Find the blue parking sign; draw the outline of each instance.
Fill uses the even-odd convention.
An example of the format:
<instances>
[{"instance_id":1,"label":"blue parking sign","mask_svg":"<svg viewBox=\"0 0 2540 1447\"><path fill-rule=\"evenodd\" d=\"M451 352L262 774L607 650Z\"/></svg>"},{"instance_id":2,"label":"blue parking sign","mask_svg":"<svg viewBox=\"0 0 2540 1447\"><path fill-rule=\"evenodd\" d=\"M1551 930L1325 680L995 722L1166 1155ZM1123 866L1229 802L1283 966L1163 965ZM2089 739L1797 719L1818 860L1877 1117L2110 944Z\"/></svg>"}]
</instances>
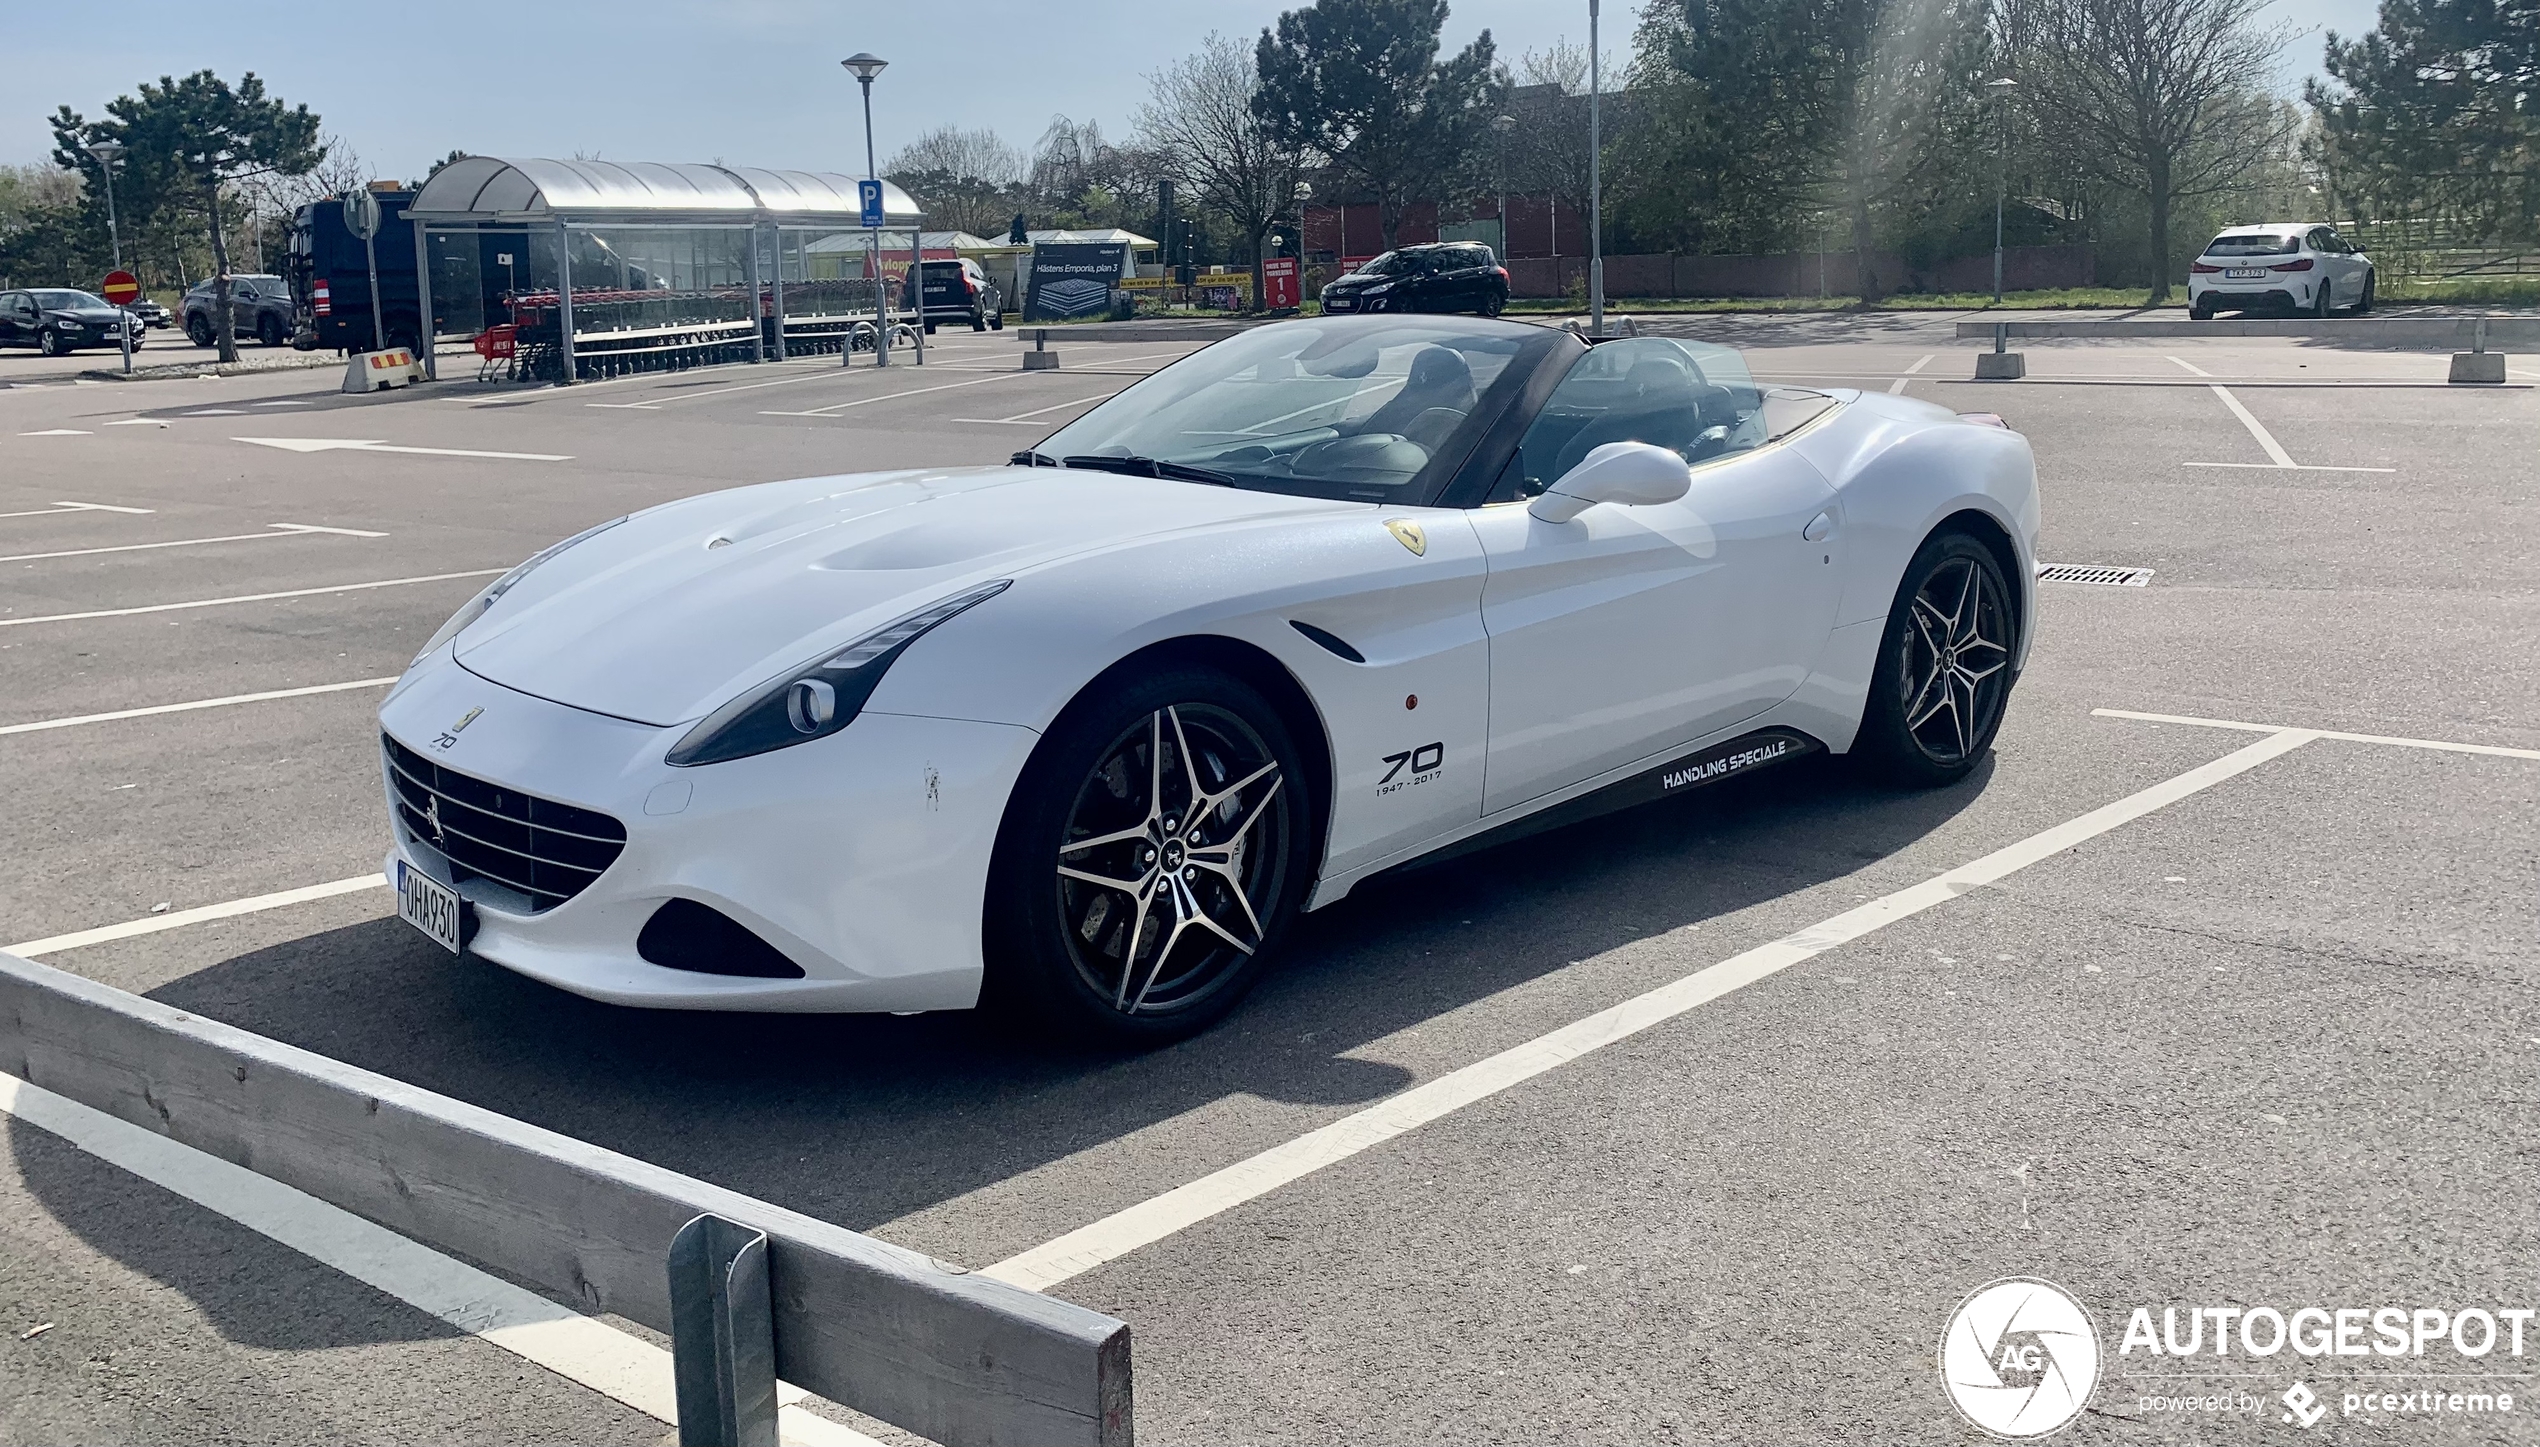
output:
<instances>
[{"instance_id":1,"label":"blue parking sign","mask_svg":"<svg viewBox=\"0 0 2540 1447\"><path fill-rule=\"evenodd\" d=\"M859 191L863 227L878 228L884 225L884 204L882 183L874 178L859 181Z\"/></svg>"}]
</instances>

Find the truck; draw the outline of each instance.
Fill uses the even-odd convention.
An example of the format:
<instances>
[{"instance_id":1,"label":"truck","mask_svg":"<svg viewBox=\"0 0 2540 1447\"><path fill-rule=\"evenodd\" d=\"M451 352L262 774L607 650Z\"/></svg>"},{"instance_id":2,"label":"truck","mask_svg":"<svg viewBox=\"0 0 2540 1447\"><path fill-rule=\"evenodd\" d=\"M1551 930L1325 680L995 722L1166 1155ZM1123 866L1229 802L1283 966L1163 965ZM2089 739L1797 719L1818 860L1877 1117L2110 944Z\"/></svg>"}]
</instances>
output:
<instances>
[{"instance_id":1,"label":"truck","mask_svg":"<svg viewBox=\"0 0 2540 1447\"><path fill-rule=\"evenodd\" d=\"M298 207L294 217L283 271L292 291L299 320L291 342L300 350L326 348L349 352L378 350L381 342L373 336L369 265L364 243L346 227L341 198L327 198ZM376 182L371 187L382 218L374 241L385 346L419 347L423 334L419 325L414 232L404 213L417 194L392 182Z\"/></svg>"}]
</instances>

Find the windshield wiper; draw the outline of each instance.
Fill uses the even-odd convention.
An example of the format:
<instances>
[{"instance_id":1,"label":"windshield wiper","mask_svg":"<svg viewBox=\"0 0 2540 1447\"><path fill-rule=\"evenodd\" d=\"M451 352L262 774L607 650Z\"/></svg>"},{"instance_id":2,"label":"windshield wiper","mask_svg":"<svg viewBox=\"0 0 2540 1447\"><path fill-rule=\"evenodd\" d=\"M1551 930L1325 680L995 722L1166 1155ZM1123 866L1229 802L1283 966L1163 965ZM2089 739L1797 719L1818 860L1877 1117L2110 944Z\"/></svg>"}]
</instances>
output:
<instances>
[{"instance_id":1,"label":"windshield wiper","mask_svg":"<svg viewBox=\"0 0 2540 1447\"><path fill-rule=\"evenodd\" d=\"M1009 465L1029 467L1054 467L1060 465L1048 456L1035 450L1024 450L1013 453L1009 460Z\"/></svg>"},{"instance_id":2,"label":"windshield wiper","mask_svg":"<svg viewBox=\"0 0 2540 1447\"><path fill-rule=\"evenodd\" d=\"M1195 482L1230 487L1238 485L1233 477L1225 473L1178 463L1137 456L1073 455L1061 459L1064 467L1108 471L1130 475Z\"/></svg>"}]
</instances>

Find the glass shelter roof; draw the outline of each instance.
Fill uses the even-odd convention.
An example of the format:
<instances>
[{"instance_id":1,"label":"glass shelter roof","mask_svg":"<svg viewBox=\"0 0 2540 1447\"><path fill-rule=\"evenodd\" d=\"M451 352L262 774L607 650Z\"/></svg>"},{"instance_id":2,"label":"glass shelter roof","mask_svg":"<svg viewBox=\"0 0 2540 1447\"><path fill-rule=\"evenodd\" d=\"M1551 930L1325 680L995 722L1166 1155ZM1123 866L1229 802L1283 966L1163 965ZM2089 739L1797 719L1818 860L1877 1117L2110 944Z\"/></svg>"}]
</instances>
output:
<instances>
[{"instance_id":1,"label":"glass shelter roof","mask_svg":"<svg viewBox=\"0 0 2540 1447\"><path fill-rule=\"evenodd\" d=\"M543 222L592 223L687 220L744 222L752 218L849 226L861 225L857 178L836 173L677 163L619 162L467 156L444 167L425 183L409 210L411 219L437 225ZM922 218L918 205L903 189L884 181L885 221L898 228Z\"/></svg>"}]
</instances>

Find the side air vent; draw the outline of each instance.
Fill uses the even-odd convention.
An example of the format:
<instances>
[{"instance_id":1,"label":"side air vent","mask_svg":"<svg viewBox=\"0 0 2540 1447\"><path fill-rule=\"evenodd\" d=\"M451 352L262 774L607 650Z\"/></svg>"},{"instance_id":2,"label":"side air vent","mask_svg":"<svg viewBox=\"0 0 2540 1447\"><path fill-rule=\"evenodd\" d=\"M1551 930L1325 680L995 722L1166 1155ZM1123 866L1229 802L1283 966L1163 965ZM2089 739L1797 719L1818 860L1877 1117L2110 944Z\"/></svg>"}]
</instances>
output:
<instances>
[{"instance_id":1,"label":"side air vent","mask_svg":"<svg viewBox=\"0 0 2540 1447\"><path fill-rule=\"evenodd\" d=\"M636 941L640 957L662 967L711 975L779 979L802 979L806 972L776 948L737 921L705 904L687 899L671 899L650 917Z\"/></svg>"},{"instance_id":2,"label":"side air vent","mask_svg":"<svg viewBox=\"0 0 2540 1447\"><path fill-rule=\"evenodd\" d=\"M1291 626L1303 636L1336 656L1356 664L1363 664L1367 661L1363 654L1345 641L1327 631L1300 621L1290 620Z\"/></svg>"},{"instance_id":3,"label":"side air vent","mask_svg":"<svg viewBox=\"0 0 2540 1447\"><path fill-rule=\"evenodd\" d=\"M2039 564L2035 575L2038 581L2111 586L2146 586L2154 574L2152 569L2093 565Z\"/></svg>"}]
</instances>

